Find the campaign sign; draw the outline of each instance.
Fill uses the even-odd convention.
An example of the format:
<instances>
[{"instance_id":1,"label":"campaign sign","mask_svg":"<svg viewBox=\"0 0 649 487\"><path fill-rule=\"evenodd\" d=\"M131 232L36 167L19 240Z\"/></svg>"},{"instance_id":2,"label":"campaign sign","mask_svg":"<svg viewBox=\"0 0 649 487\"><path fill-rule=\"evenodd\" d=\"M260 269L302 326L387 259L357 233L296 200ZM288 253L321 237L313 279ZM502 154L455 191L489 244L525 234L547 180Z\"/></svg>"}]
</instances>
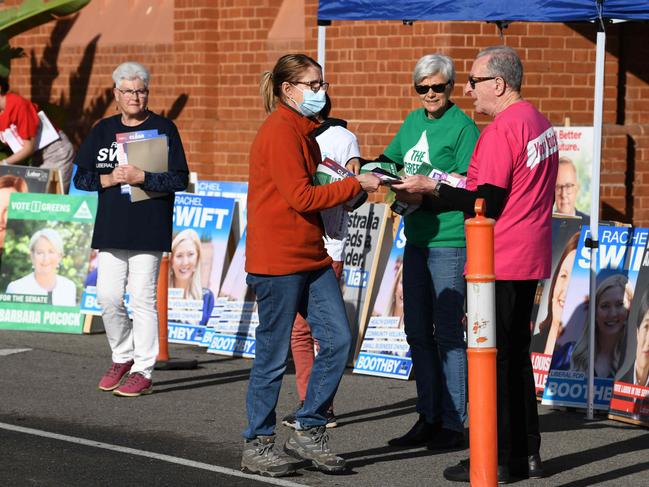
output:
<instances>
[{"instance_id":1,"label":"campaign sign","mask_svg":"<svg viewBox=\"0 0 649 487\"><path fill-rule=\"evenodd\" d=\"M168 341L174 343L201 344L204 331L212 315L215 299L220 290L235 207L235 200L228 198L203 196L186 193L179 193L175 195L173 236L169 262L168 317Z\"/></svg>"},{"instance_id":2,"label":"campaign sign","mask_svg":"<svg viewBox=\"0 0 649 487\"><path fill-rule=\"evenodd\" d=\"M578 384L586 387L589 358L589 307L594 301L595 313L595 375L598 384L606 389L596 407L606 410L612 393L613 380L622 366L627 346L627 321L636 283L649 233L648 229L603 226L599 228L599 245L596 266L596 296L589 296L590 250L585 244L590 235L589 226L582 226L561 320L562 328L558 334L543 398L543 404L586 407L585 397L576 394ZM557 374L552 371L561 371L566 373Z\"/></svg>"},{"instance_id":3,"label":"campaign sign","mask_svg":"<svg viewBox=\"0 0 649 487\"><path fill-rule=\"evenodd\" d=\"M227 298L219 297L215 301L214 307L212 311L211 317L208 321L207 325L203 332L203 335L201 341L198 345L205 348L209 347L215 332L214 324L225 310L227 306Z\"/></svg>"},{"instance_id":4,"label":"campaign sign","mask_svg":"<svg viewBox=\"0 0 649 487\"><path fill-rule=\"evenodd\" d=\"M83 319L79 307L82 288L87 272L91 238L97 204L96 198L45 194L13 193L10 197L4 254L0 266L0 329L73 333L82 333Z\"/></svg>"},{"instance_id":5,"label":"campaign sign","mask_svg":"<svg viewBox=\"0 0 649 487\"><path fill-rule=\"evenodd\" d=\"M237 211L238 219L234 219L233 226L236 234L241 237L245 228L247 219L247 202L248 182L215 181L199 180L197 184L196 194L207 196L214 196L235 199L237 202Z\"/></svg>"},{"instance_id":6,"label":"campaign sign","mask_svg":"<svg viewBox=\"0 0 649 487\"><path fill-rule=\"evenodd\" d=\"M81 312L85 314L101 316L101 309L97 303L96 281L97 277L97 250L93 249L90 254L89 269L84 284L80 307ZM97 198L97 191L86 191L77 188L74 182L74 178L78 169L76 163L72 169L72 173L68 193L69 195L84 196Z\"/></svg>"},{"instance_id":7,"label":"campaign sign","mask_svg":"<svg viewBox=\"0 0 649 487\"><path fill-rule=\"evenodd\" d=\"M590 211L593 139L593 127L555 127L555 132L557 137L559 153L559 167L556 185L554 212L571 215L578 215L586 217Z\"/></svg>"},{"instance_id":8,"label":"campaign sign","mask_svg":"<svg viewBox=\"0 0 649 487\"><path fill-rule=\"evenodd\" d=\"M629 384L615 381L613 391L613 396L610 403L609 418L646 426L649 426L649 387Z\"/></svg>"},{"instance_id":9,"label":"campaign sign","mask_svg":"<svg viewBox=\"0 0 649 487\"><path fill-rule=\"evenodd\" d=\"M0 250L4 244L6 228L6 221L10 195L15 192L22 193L47 193L50 179L50 170L46 169L34 168L26 166L8 165L0 165Z\"/></svg>"},{"instance_id":10,"label":"campaign sign","mask_svg":"<svg viewBox=\"0 0 649 487\"><path fill-rule=\"evenodd\" d=\"M646 248L636 284L636 292L634 296L628 321L626 353L622 365L615 378L614 388L609 413L609 418L642 425L649 426L649 248Z\"/></svg>"},{"instance_id":11,"label":"campaign sign","mask_svg":"<svg viewBox=\"0 0 649 487\"><path fill-rule=\"evenodd\" d=\"M210 320L210 327L214 329L210 336L207 352L224 355L254 358L256 340L255 331L259 323L258 315L256 311L256 303L248 301L228 302L220 315Z\"/></svg>"},{"instance_id":12,"label":"campaign sign","mask_svg":"<svg viewBox=\"0 0 649 487\"><path fill-rule=\"evenodd\" d=\"M378 292L373 312L363 338L360 351L352 372L362 374L403 379L408 379L412 368L412 361L410 357L410 348L407 341L403 325L403 295L402 278L403 256L406 240L402 220L399 225L388 259Z\"/></svg>"},{"instance_id":13,"label":"campaign sign","mask_svg":"<svg viewBox=\"0 0 649 487\"><path fill-rule=\"evenodd\" d=\"M587 403L587 388L588 378L587 373L571 370L550 370L545 388L543 393L542 404L547 404L570 407L585 407ZM608 410L612 395L612 379L596 378L594 382L594 409L601 410Z\"/></svg>"},{"instance_id":14,"label":"campaign sign","mask_svg":"<svg viewBox=\"0 0 649 487\"><path fill-rule=\"evenodd\" d=\"M368 375L386 377L391 378L408 379L412 366L412 362L410 358L393 357L382 354L373 354L365 351L361 351L355 364L353 372Z\"/></svg>"},{"instance_id":15,"label":"campaign sign","mask_svg":"<svg viewBox=\"0 0 649 487\"><path fill-rule=\"evenodd\" d=\"M547 279L539 281L537 289L535 303L532 314L533 329L530 348L531 359L534 373L536 392L538 397L542 397L549 370L557 336L560 330L562 313L571 273L575 258L580 234L581 218L552 216L552 275Z\"/></svg>"},{"instance_id":16,"label":"campaign sign","mask_svg":"<svg viewBox=\"0 0 649 487\"><path fill-rule=\"evenodd\" d=\"M213 313L208 325L203 343L208 345L207 353L254 358L256 338L255 331L259 322L254 296L246 284L245 256L246 232L245 231L239 241L232 260L220 291L219 304Z\"/></svg>"},{"instance_id":17,"label":"campaign sign","mask_svg":"<svg viewBox=\"0 0 649 487\"><path fill-rule=\"evenodd\" d=\"M343 297L352 334L352 353L356 352L360 343L370 311L370 302L372 298L373 277L378 267L386 229L387 217L387 206L383 204L365 204L349 215L348 228L344 249L344 263L342 280L343 292Z\"/></svg>"},{"instance_id":18,"label":"campaign sign","mask_svg":"<svg viewBox=\"0 0 649 487\"><path fill-rule=\"evenodd\" d=\"M0 188L12 187L19 192L42 193L47 193L51 174L50 169L45 169L28 166L12 165L4 165L0 167Z\"/></svg>"},{"instance_id":19,"label":"campaign sign","mask_svg":"<svg viewBox=\"0 0 649 487\"><path fill-rule=\"evenodd\" d=\"M80 311L84 314L94 315L99 316L101 315L101 308L97 301L97 294L96 285L84 287L81 300Z\"/></svg>"}]
</instances>

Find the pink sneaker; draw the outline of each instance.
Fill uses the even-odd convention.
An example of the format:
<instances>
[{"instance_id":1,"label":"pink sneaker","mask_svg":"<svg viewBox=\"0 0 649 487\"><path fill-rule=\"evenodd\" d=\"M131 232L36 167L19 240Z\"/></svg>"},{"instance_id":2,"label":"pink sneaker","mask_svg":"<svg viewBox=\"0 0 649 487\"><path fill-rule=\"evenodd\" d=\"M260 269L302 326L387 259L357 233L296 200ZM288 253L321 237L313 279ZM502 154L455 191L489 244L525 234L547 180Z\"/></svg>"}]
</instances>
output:
<instances>
[{"instance_id":1,"label":"pink sneaker","mask_svg":"<svg viewBox=\"0 0 649 487\"><path fill-rule=\"evenodd\" d=\"M106 373L102 377L98 385L98 389L105 391L111 391L118 387L122 379L130 370L134 362L132 360L125 363L113 363Z\"/></svg>"},{"instance_id":2,"label":"pink sneaker","mask_svg":"<svg viewBox=\"0 0 649 487\"><path fill-rule=\"evenodd\" d=\"M152 394L152 380L146 378L141 372L135 372L128 375L128 376L124 383L114 390L113 394L126 397L134 397L146 394Z\"/></svg>"}]
</instances>

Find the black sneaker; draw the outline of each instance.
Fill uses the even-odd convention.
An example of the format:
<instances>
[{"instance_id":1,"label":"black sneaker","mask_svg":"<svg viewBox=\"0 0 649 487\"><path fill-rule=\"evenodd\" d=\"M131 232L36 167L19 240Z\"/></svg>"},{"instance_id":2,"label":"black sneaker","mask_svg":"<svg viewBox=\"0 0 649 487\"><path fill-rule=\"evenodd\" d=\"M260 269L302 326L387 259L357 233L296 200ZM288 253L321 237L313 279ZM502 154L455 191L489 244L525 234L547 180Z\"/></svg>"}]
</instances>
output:
<instances>
[{"instance_id":1,"label":"black sneaker","mask_svg":"<svg viewBox=\"0 0 649 487\"><path fill-rule=\"evenodd\" d=\"M321 471L329 473L337 473L346 470L346 463L344 459L331 452L328 442L329 438L325 425L303 430L296 430L292 432L284 446L284 451L291 456L300 460L310 461L314 467Z\"/></svg>"},{"instance_id":2,"label":"black sneaker","mask_svg":"<svg viewBox=\"0 0 649 487\"><path fill-rule=\"evenodd\" d=\"M275 443L275 435L270 436L259 436L252 440L244 440L244 447L241 462L241 470L246 471L264 476L277 477L290 475L296 471L296 465L290 458L274 449Z\"/></svg>"},{"instance_id":3,"label":"black sneaker","mask_svg":"<svg viewBox=\"0 0 649 487\"><path fill-rule=\"evenodd\" d=\"M334 413L333 407L326 411L326 428L334 428L338 426L337 419Z\"/></svg>"},{"instance_id":4,"label":"black sneaker","mask_svg":"<svg viewBox=\"0 0 649 487\"><path fill-rule=\"evenodd\" d=\"M298 410L300 410L303 406L303 401L300 401L294 411L285 416L282 420L282 424L288 427L295 429L296 425L296 415Z\"/></svg>"},{"instance_id":5,"label":"black sneaker","mask_svg":"<svg viewBox=\"0 0 649 487\"><path fill-rule=\"evenodd\" d=\"M465 449L465 437L464 432L460 432L444 428L441 428L427 443L427 449L440 451L445 450L450 450Z\"/></svg>"},{"instance_id":6,"label":"black sneaker","mask_svg":"<svg viewBox=\"0 0 649 487\"><path fill-rule=\"evenodd\" d=\"M420 414L418 420L412 428L404 435L400 437L394 438L388 441L388 445L398 447L413 447L426 445L433 437L433 435L441 429L441 425L438 423L433 424L426 422L425 417Z\"/></svg>"},{"instance_id":7,"label":"black sneaker","mask_svg":"<svg viewBox=\"0 0 649 487\"><path fill-rule=\"evenodd\" d=\"M446 468L443 472L444 478L450 481L459 482L470 482L470 466L469 461L467 458L466 460L462 460L456 465ZM498 465L497 470L497 479L499 484L506 484L510 482L510 477L509 468L504 465Z\"/></svg>"}]
</instances>

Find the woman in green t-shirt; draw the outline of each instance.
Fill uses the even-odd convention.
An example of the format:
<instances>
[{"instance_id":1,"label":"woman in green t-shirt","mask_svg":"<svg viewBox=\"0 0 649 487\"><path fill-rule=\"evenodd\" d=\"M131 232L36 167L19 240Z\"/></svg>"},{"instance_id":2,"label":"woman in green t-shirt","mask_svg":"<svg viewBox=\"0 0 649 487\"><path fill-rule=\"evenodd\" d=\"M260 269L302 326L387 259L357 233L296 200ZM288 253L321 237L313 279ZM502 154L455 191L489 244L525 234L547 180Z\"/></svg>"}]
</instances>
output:
<instances>
[{"instance_id":1,"label":"woman in green t-shirt","mask_svg":"<svg viewBox=\"0 0 649 487\"><path fill-rule=\"evenodd\" d=\"M466 400L467 365L463 326L466 284L463 276L466 254L463 213L440 206L439 200L430 200L399 191L395 184L396 199L401 202L407 243L404 251L403 270L404 322L416 377L418 422L405 435L388 441L391 446L415 446L427 444L428 448L438 450L458 448L464 445L464 423L467 417ZM408 175L419 174L430 175L434 170L449 174L448 183L462 185L479 132L474 122L450 100L456 76L452 59L439 53L423 56L416 64L413 75L414 87L422 107L410 113L381 157L393 162ZM435 179L445 179L438 173Z\"/></svg>"}]
</instances>

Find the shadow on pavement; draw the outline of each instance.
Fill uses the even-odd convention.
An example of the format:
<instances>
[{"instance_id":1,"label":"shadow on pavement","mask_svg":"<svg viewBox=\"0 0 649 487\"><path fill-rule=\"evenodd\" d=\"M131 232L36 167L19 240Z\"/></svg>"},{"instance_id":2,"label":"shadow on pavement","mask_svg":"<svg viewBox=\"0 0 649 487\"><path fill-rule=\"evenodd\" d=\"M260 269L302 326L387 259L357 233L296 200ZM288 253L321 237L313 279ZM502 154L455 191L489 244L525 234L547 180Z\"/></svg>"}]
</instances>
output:
<instances>
[{"instance_id":1,"label":"shadow on pavement","mask_svg":"<svg viewBox=\"0 0 649 487\"><path fill-rule=\"evenodd\" d=\"M160 394L168 392L196 389L218 385L242 381L248 381L250 370L247 368L238 370L215 374L211 374L172 379L165 381L155 381L155 393ZM184 383L186 384L174 387L160 388L160 386L164 386Z\"/></svg>"},{"instance_id":2,"label":"shadow on pavement","mask_svg":"<svg viewBox=\"0 0 649 487\"><path fill-rule=\"evenodd\" d=\"M642 451L649 449L649 433L626 440L607 444L594 448L584 450L566 455L554 457L544 461L544 466L548 476L604 460L608 460L612 457L627 453ZM647 468L647 463L645 463L607 472L575 482L563 484L572 486L591 485L606 480L612 480L618 478L621 471L626 471L627 475L641 470L635 470L640 467Z\"/></svg>"},{"instance_id":3,"label":"shadow on pavement","mask_svg":"<svg viewBox=\"0 0 649 487\"><path fill-rule=\"evenodd\" d=\"M389 462L415 458L439 455L449 453L444 451L432 451L428 450L423 447L415 449L398 449L387 445L385 446L341 454L342 457L346 459L350 468L356 468L383 462ZM372 457L370 458L359 458L360 457ZM355 458L360 460L351 460Z\"/></svg>"},{"instance_id":4,"label":"shadow on pavement","mask_svg":"<svg viewBox=\"0 0 649 487\"><path fill-rule=\"evenodd\" d=\"M416 404L416 398L412 398L406 400L387 405L383 405L371 408L368 408L350 412L348 412L338 415L337 414L338 418L342 418L346 419L352 417L358 416L362 416L368 414L379 412L385 412L386 410L406 408L411 408ZM395 416L403 414L404 413L398 413L400 414L395 414ZM414 409L410 409L410 412L414 412Z\"/></svg>"},{"instance_id":5,"label":"shadow on pavement","mask_svg":"<svg viewBox=\"0 0 649 487\"><path fill-rule=\"evenodd\" d=\"M553 410L546 414L539 414L541 433L557 432L586 429L592 430L599 429L607 429L611 428L629 430L634 430L638 427L622 423L609 421L606 416L601 416L591 421L585 418L585 412L579 411Z\"/></svg>"},{"instance_id":6,"label":"shadow on pavement","mask_svg":"<svg viewBox=\"0 0 649 487\"><path fill-rule=\"evenodd\" d=\"M624 485L624 476L642 472L649 469L649 462L642 463L617 469L601 474L596 475L576 481L560 484L555 487L585 487L601 483L606 481L610 481L614 480L619 481L621 485Z\"/></svg>"}]
</instances>

